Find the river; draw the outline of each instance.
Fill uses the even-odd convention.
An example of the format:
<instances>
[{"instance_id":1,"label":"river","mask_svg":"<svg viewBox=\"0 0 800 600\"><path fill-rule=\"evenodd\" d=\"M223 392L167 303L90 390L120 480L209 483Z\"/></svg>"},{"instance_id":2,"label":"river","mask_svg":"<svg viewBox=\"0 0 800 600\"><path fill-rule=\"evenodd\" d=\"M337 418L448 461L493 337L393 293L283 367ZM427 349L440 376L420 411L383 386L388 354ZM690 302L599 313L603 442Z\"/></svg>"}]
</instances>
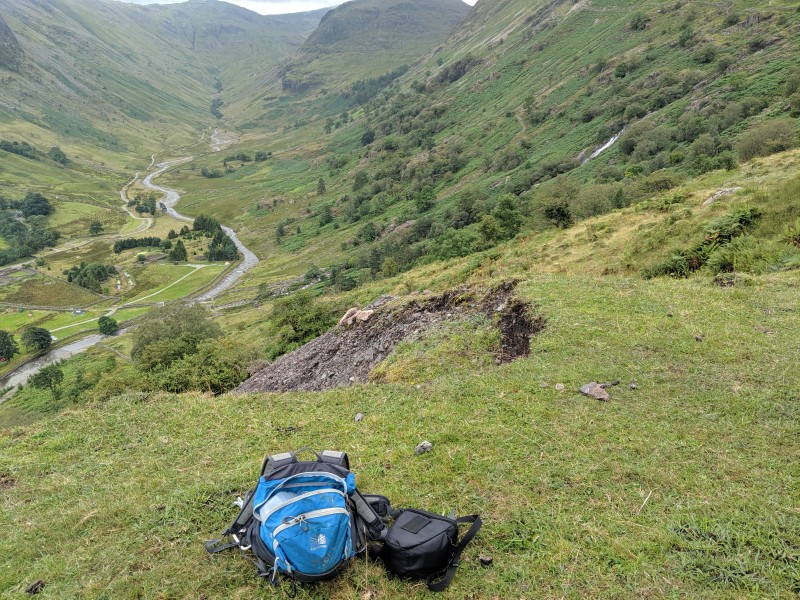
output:
<instances>
[{"instance_id":1,"label":"river","mask_svg":"<svg viewBox=\"0 0 800 600\"><path fill-rule=\"evenodd\" d=\"M106 336L93 334L55 349L42 356L23 365L0 379L0 387L16 386L25 384L31 376L47 365L73 356L84 351L102 341ZM235 232L229 227L223 225L222 229L233 241L243 258L236 267L229 272L214 286L197 297L194 301L207 302L212 300L232 286L249 270L260 261L239 239ZM152 180L162 174L171 167L193 160L192 156L160 163L158 169L144 178L142 182L146 188L163 194L162 203L166 206L168 214L178 220L191 223L193 219L178 212L174 208L180 199L180 195L176 190L154 184ZM131 184L127 183L122 192Z\"/></svg>"}]
</instances>

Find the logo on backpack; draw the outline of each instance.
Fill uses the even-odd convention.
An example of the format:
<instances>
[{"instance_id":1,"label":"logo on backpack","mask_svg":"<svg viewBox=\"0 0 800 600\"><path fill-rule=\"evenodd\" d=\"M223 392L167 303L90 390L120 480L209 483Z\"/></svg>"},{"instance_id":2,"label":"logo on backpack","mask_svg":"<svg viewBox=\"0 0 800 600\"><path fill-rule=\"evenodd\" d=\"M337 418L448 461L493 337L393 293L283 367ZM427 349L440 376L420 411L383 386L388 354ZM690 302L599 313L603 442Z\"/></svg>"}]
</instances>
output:
<instances>
[{"instance_id":1,"label":"logo on backpack","mask_svg":"<svg viewBox=\"0 0 800 600\"><path fill-rule=\"evenodd\" d=\"M310 550L313 551L320 549L324 549L327 548L327 539L324 533L321 533L317 536L312 538L311 543Z\"/></svg>"}]
</instances>

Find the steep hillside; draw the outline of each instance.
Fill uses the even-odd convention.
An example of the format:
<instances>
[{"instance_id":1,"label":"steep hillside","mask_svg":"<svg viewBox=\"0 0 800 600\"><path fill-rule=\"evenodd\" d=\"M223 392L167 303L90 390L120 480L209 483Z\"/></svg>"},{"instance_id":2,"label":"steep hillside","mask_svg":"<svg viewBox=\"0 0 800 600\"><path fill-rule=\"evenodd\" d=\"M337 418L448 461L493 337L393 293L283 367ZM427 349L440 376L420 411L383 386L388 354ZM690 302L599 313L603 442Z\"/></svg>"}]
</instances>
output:
<instances>
[{"instance_id":1,"label":"steep hillside","mask_svg":"<svg viewBox=\"0 0 800 600\"><path fill-rule=\"evenodd\" d=\"M226 102L246 97L251 93L254 82L273 69L281 59L297 51L309 34L313 32L328 9L282 15L260 15L234 5L214 0L200 0L189 3L130 7L131 17L140 25L180 52L187 52L213 79L214 86Z\"/></svg>"},{"instance_id":2,"label":"steep hillside","mask_svg":"<svg viewBox=\"0 0 800 600\"><path fill-rule=\"evenodd\" d=\"M13 48L14 35L20 43L3 91L0 116L6 123L4 134L32 142L31 133L63 142L101 147L110 153L134 153L143 158L153 152L194 138L215 119L211 104L226 85L233 87L256 71L264 69L298 47L316 24L321 13L270 19L222 2L197 2L176 6L140 6L103 0L48 0L32 4L1 0L0 7L10 30L3 28L3 48Z\"/></svg>"},{"instance_id":3,"label":"steep hillside","mask_svg":"<svg viewBox=\"0 0 800 600\"><path fill-rule=\"evenodd\" d=\"M327 86L338 90L354 79L381 75L402 65L414 62L446 37L470 8L459 0L355 0L341 5L326 14L315 31L307 39L298 53L283 70L282 86L285 91L302 92L312 87Z\"/></svg>"},{"instance_id":4,"label":"steep hillside","mask_svg":"<svg viewBox=\"0 0 800 600\"><path fill-rule=\"evenodd\" d=\"M482 287L497 281L489 273L512 268L525 279L516 292L548 319L546 329L531 340L531 356L498 367L491 354L498 341L485 319L447 324L401 347L383 373L384 385L362 385L323 392L210 396L206 394L128 393L88 406L78 406L0 436L1 515L9 530L0 540L6 567L0 571L0 586L10 598L25 598L24 590L38 580L45 583L41 598L142 596L227 598L265 595L252 564L236 552L209 558L202 542L215 537L236 516L232 501L254 483L264 454L306 446L347 450L361 490L387 495L399 506L482 515L485 525L468 550L446 598L590 597L793 598L797 593L798 522L796 341L798 277L772 274L754 284L722 288L700 278L690 281L535 274L537 259L510 249L507 255L460 260L408 274L413 283L443 291L465 278ZM297 598L431 598L424 585L387 576L380 563L363 558L334 580L297 589ZM608 389L612 399L606 403L580 396L576 388L589 381L621 381ZM369 285L361 294L374 298L387 291L404 294L399 278ZM68 372L64 389L75 389L94 376L92 364ZM251 319L242 319L234 344L255 330ZM413 447L428 439L434 450L418 457ZM113 355L96 356L96 369ZM479 555L493 558L490 566L481 566Z\"/></svg>"},{"instance_id":5,"label":"steep hillside","mask_svg":"<svg viewBox=\"0 0 800 600\"><path fill-rule=\"evenodd\" d=\"M796 145L800 100L800 59L794 49L800 41L797 11L792 3L736 2L709 17L693 4L579 2L481 1L447 40L404 74L396 73L314 96L311 105L303 96L274 94L262 100L268 109L262 120L251 123L254 139L243 150L270 149L273 159L261 164L227 164L228 172L221 179L207 182L188 169L171 174L172 181L200 198L188 211L214 211L244 230L243 235L261 254L273 257L252 278L267 281L285 274L302 275L311 266L344 268L359 282L437 259L446 259L486 249L521 232L563 227L592 216L636 205L704 173L735 168L739 162ZM219 170L223 157L211 157L200 162ZM335 63L332 72L346 72L348 62ZM258 136L258 127L274 131Z\"/></svg>"},{"instance_id":6,"label":"steep hillside","mask_svg":"<svg viewBox=\"0 0 800 600\"><path fill-rule=\"evenodd\" d=\"M22 50L16 37L3 18L0 15L0 68L9 71L18 71L20 66L23 55Z\"/></svg>"},{"instance_id":7,"label":"steep hillside","mask_svg":"<svg viewBox=\"0 0 800 600\"><path fill-rule=\"evenodd\" d=\"M231 502L253 485L264 454L305 447L346 449L362 491L387 494L397 506L482 515L485 525L468 549L446 598L795 598L800 590L797 332L800 327L800 148L800 13L790 0L733 0L725 4L615 0L481 0L447 39L399 67L348 57L346 49L325 55L327 23L310 44L321 83L302 92L282 89L275 62L255 70L258 54L276 47L239 42L257 31L238 9L224 8L227 26L202 28L186 10L215 8L208 3L134 9L138 22L109 4L58 0L17 3L0 0L4 17L21 45L20 73L2 72L11 85L30 73L28 94L57 80L50 45L24 15L50 16L49 36L72 40L56 93L66 96L58 118L94 101L87 119L125 148L114 153L80 146L102 137L89 131L63 156L47 147L62 139L44 120L18 121L19 105L0 115L4 133L27 131L33 146L5 143L0 152L0 177L15 194L1 205L18 240L48 235L45 226L65 222L69 197L83 196L91 210L67 226L84 231L100 205L120 202L121 173L143 168L141 155L161 145L198 156L176 164L160 181L181 191L180 211L199 217L194 231L162 215L128 223L136 239L117 255L104 234L60 252L42 251L34 268L0 271L1 329L18 334L29 324L53 326L57 336L98 322L110 305L83 287L89 314L77 314L60 272L116 264L124 275L111 294L149 302L121 306L113 318L142 320L3 398L0 408L0 518L7 526L0 540L0 595L12 598L162 598L251 598L266 593L251 563L236 552L210 557L201 542L217 536L237 513ZM284 590L301 598L430 599L424 584L387 576L380 564L364 556L333 580ZM226 243L215 219L232 226L263 260L214 303L185 303L185 294L236 263L200 264L203 254ZM135 46L153 43L153 61L177 57L152 78L162 97L143 92L129 101L153 120L123 115L120 102L151 70ZM198 127L225 122L241 139L223 152L196 152ZM45 99L11 95L5 80L1 100L45 112ZM50 216L28 191L63 194ZM29 289L55 300L39 310L18 310L30 300ZM99 53L100 68L78 61L83 43ZM589 382L604 383L603 403L578 391ZM128 171L101 162L129 157ZM226 394L254 375L240 390L281 392ZM431 452L415 454L421 440L432 442Z\"/></svg>"}]
</instances>

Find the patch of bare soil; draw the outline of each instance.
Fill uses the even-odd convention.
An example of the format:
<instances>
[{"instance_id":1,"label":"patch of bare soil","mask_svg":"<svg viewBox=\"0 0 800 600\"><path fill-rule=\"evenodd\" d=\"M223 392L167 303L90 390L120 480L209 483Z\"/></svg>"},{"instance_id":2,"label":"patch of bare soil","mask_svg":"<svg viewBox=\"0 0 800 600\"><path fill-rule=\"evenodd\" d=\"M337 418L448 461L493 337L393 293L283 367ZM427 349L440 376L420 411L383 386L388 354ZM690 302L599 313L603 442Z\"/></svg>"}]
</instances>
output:
<instances>
[{"instance_id":1,"label":"patch of bare soil","mask_svg":"<svg viewBox=\"0 0 800 600\"><path fill-rule=\"evenodd\" d=\"M348 315L357 314L328 332L292 352L281 357L243 382L234 392L289 391L312 391L366 382L372 368L386 358L400 341L413 334L418 334L433 325L451 319L457 319L471 314L484 313L492 319L501 331L501 348L498 358L500 362L507 362L530 353L529 338L544 328L545 318L534 313L532 305L512 294L517 282L510 281L484 292L470 288L458 288L439 295L425 294L403 298L383 296L357 313L352 308Z\"/></svg>"}]
</instances>

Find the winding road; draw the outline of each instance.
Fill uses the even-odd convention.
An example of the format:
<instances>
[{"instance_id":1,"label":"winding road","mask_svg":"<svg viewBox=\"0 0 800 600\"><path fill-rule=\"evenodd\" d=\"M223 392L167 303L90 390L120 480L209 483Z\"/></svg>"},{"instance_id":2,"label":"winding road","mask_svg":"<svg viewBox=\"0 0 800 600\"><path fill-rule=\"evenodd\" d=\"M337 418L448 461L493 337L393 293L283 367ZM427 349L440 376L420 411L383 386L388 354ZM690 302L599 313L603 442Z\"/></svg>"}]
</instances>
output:
<instances>
[{"instance_id":1,"label":"winding road","mask_svg":"<svg viewBox=\"0 0 800 600\"><path fill-rule=\"evenodd\" d=\"M25 384L31 376L47 365L76 355L101 342L106 336L98 334L92 334L53 350L42 356L22 365L13 371L0 378L3 387L14 387ZM249 270L260 261L239 239L235 232L229 227L223 225L222 229L233 241L243 258L238 265L223 277L219 282L196 298L193 302L209 302L231 287ZM186 157L156 164L157 170L146 176L142 181L143 187L163 194L162 203L167 207L167 213L177 220L191 223L193 219L180 213L174 208L180 199L180 195L176 190L154 184L152 180L172 167L194 160L194 157ZM123 201L125 210L134 218L140 218L132 214L127 207L127 190L138 178L138 173L120 190L120 196ZM141 218L145 222L135 232L140 232L152 227L153 222L152 218ZM111 308L107 315L112 314L123 305ZM157 295L166 288L162 288L150 295ZM0 403L9 398L11 394L7 394ZM149 168L152 168L155 158L153 157ZM212 144L215 151L221 149ZM173 286L176 281L166 287Z\"/></svg>"},{"instance_id":2,"label":"winding road","mask_svg":"<svg viewBox=\"0 0 800 600\"><path fill-rule=\"evenodd\" d=\"M198 297L195 301L204 302L211 301L236 283L245 273L256 265L259 261L255 254L246 247L230 227L222 225L222 229L233 241L243 258L237 266L223 277L218 283ZM142 180L143 187L159 192L164 195L161 201L167 209L167 213L175 219L191 223L193 219L180 213L174 208L180 199L180 195L176 190L154 184L152 180L163 173L171 167L191 161L195 157L185 157L180 159L159 163L157 170L146 177Z\"/></svg>"}]
</instances>

